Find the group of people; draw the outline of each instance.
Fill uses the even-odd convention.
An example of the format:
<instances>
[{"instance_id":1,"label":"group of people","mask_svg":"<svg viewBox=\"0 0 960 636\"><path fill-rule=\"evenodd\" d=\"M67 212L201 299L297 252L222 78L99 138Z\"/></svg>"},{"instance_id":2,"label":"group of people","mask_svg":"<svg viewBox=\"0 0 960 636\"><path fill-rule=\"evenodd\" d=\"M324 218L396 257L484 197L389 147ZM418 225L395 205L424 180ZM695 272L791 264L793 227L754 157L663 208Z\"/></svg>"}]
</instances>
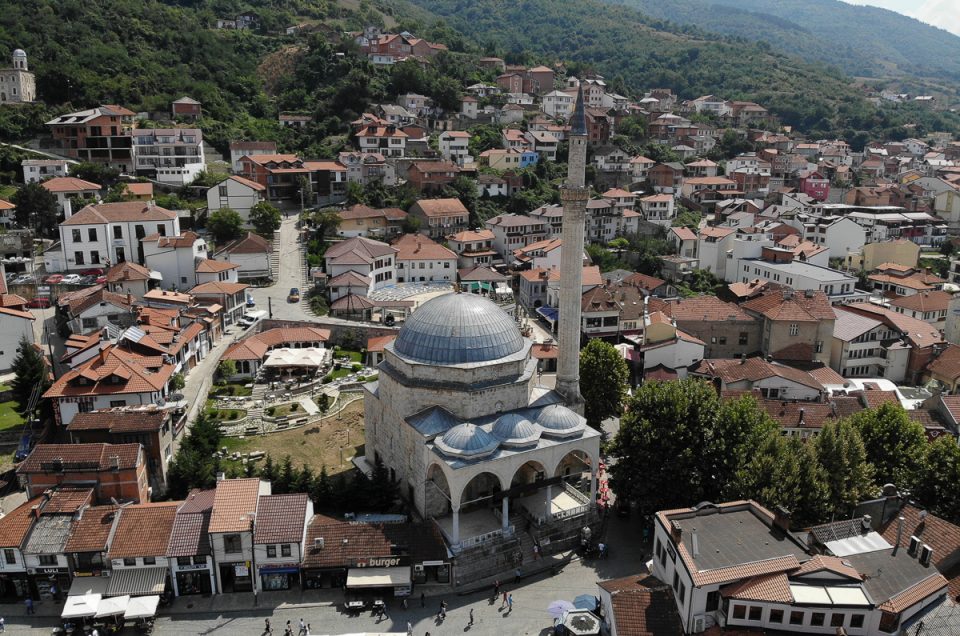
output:
<instances>
[{"instance_id":1,"label":"group of people","mask_svg":"<svg viewBox=\"0 0 960 636\"><path fill-rule=\"evenodd\" d=\"M303 618L299 620L297 636L310 636L311 632L311 625L305 622ZM292 623L289 619L286 623L283 635L286 636L293 636L293 630ZM272 635L274 633L272 627L271 622L269 618L265 618L265 628L263 633Z\"/></svg>"}]
</instances>

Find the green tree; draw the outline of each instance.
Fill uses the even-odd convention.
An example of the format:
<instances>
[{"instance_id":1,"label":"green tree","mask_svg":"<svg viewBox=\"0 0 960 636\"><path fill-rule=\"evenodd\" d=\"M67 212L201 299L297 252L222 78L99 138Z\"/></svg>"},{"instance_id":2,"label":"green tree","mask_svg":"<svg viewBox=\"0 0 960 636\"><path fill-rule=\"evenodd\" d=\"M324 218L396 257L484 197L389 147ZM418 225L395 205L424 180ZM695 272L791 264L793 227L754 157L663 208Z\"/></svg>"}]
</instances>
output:
<instances>
[{"instance_id":1,"label":"green tree","mask_svg":"<svg viewBox=\"0 0 960 636\"><path fill-rule=\"evenodd\" d=\"M334 498L333 485L328 474L327 467L323 465L319 474L314 481L310 494L316 510L328 510L334 507Z\"/></svg>"},{"instance_id":2,"label":"green tree","mask_svg":"<svg viewBox=\"0 0 960 636\"><path fill-rule=\"evenodd\" d=\"M219 463L213 456L219 449L221 437L220 429L216 422L202 411L181 443L180 448L171 465L168 474L168 496L173 499L183 499L191 488L212 488L216 482L216 474L219 468Z\"/></svg>"},{"instance_id":3,"label":"green tree","mask_svg":"<svg viewBox=\"0 0 960 636\"><path fill-rule=\"evenodd\" d=\"M315 239L323 241L326 236L336 231L342 221L338 209L330 207L326 207L315 211L310 214L309 218L314 228L314 235Z\"/></svg>"},{"instance_id":4,"label":"green tree","mask_svg":"<svg viewBox=\"0 0 960 636\"><path fill-rule=\"evenodd\" d=\"M239 214L234 210L230 208L222 208L213 212L208 216L207 227L216 242L222 244L240 237L242 233L243 220Z\"/></svg>"},{"instance_id":5,"label":"green tree","mask_svg":"<svg viewBox=\"0 0 960 636\"><path fill-rule=\"evenodd\" d=\"M580 385L585 405L585 416L590 426L599 429L603 420L620 414L627 394L627 386L629 379L629 371L625 361L615 347L597 337L591 340L581 351L579 364L580 376Z\"/></svg>"},{"instance_id":6,"label":"green tree","mask_svg":"<svg viewBox=\"0 0 960 636\"><path fill-rule=\"evenodd\" d=\"M755 398L749 394L736 399L722 400L714 424L704 430L704 453L702 461L704 472L722 489L735 480L737 472L750 458L758 446L768 437L773 434L779 435L779 426L758 404Z\"/></svg>"},{"instance_id":7,"label":"green tree","mask_svg":"<svg viewBox=\"0 0 960 636\"><path fill-rule=\"evenodd\" d=\"M273 485L273 490L278 493L290 493L297 476L297 472L293 465L291 456L288 454L283 459Z\"/></svg>"},{"instance_id":8,"label":"green tree","mask_svg":"<svg viewBox=\"0 0 960 636\"><path fill-rule=\"evenodd\" d=\"M103 199L105 203L131 201L135 198L129 191L125 182L115 182L108 190L107 194Z\"/></svg>"},{"instance_id":9,"label":"green tree","mask_svg":"<svg viewBox=\"0 0 960 636\"><path fill-rule=\"evenodd\" d=\"M49 388L50 384L48 366L43 356L32 343L22 336L17 349L17 352L12 364L12 370L14 377L11 386L13 397L24 416L30 416L25 411L32 393L39 386L41 395ZM40 400L38 404L45 404L50 400Z\"/></svg>"},{"instance_id":10,"label":"green tree","mask_svg":"<svg viewBox=\"0 0 960 636\"><path fill-rule=\"evenodd\" d=\"M172 376L170 381L170 385L173 390L178 391L182 390L185 386L185 379L183 373L177 373Z\"/></svg>"},{"instance_id":11,"label":"green tree","mask_svg":"<svg viewBox=\"0 0 960 636\"><path fill-rule=\"evenodd\" d=\"M102 164L89 162L82 162L70 166L69 172L71 176L100 185L108 185L119 179L120 171Z\"/></svg>"},{"instance_id":12,"label":"green tree","mask_svg":"<svg viewBox=\"0 0 960 636\"><path fill-rule=\"evenodd\" d=\"M922 461L914 477L912 493L922 505L930 509L936 514L956 524L960 524L960 490L957 486L960 482L960 448L952 435L945 434L927 445Z\"/></svg>"},{"instance_id":13,"label":"green tree","mask_svg":"<svg viewBox=\"0 0 960 636\"><path fill-rule=\"evenodd\" d=\"M249 214L249 222L253 226L256 233L266 238L272 238L276 230L280 228L282 221L282 217L278 208L267 202L263 201L251 207Z\"/></svg>"},{"instance_id":14,"label":"green tree","mask_svg":"<svg viewBox=\"0 0 960 636\"><path fill-rule=\"evenodd\" d=\"M366 506L378 512L387 512L392 508L398 494L398 488L396 483L390 479L390 472L379 458L377 458L370 480L366 485L368 493L366 499Z\"/></svg>"},{"instance_id":15,"label":"green tree","mask_svg":"<svg viewBox=\"0 0 960 636\"><path fill-rule=\"evenodd\" d=\"M873 495L872 466L868 463L863 441L856 427L850 421L841 421L836 423L826 423L814 441L817 458L821 467L828 493L827 498L831 512L840 517L848 515L859 502Z\"/></svg>"},{"instance_id":16,"label":"green tree","mask_svg":"<svg viewBox=\"0 0 960 636\"><path fill-rule=\"evenodd\" d=\"M277 468L269 452L264 458L264 462L259 472L260 478L266 481L274 482L277 477Z\"/></svg>"},{"instance_id":17,"label":"green tree","mask_svg":"<svg viewBox=\"0 0 960 636\"><path fill-rule=\"evenodd\" d=\"M365 187L356 181L348 181L346 188L346 204L351 205L366 203L365 196Z\"/></svg>"},{"instance_id":18,"label":"green tree","mask_svg":"<svg viewBox=\"0 0 960 636\"><path fill-rule=\"evenodd\" d=\"M51 237L55 235L58 224L58 206L56 196L47 190L37 181L26 185L19 189L11 198L11 202L16 206L15 219L20 226L34 230L42 236Z\"/></svg>"},{"instance_id":19,"label":"green tree","mask_svg":"<svg viewBox=\"0 0 960 636\"><path fill-rule=\"evenodd\" d=\"M219 361L217 368L217 373L222 380L235 376L237 373L237 368L236 361L228 359Z\"/></svg>"},{"instance_id":20,"label":"green tree","mask_svg":"<svg viewBox=\"0 0 960 636\"><path fill-rule=\"evenodd\" d=\"M905 487L912 486L911 482L919 467L927 443L924 428L920 423L912 419L899 404L886 403L875 409L866 409L855 414L850 418L859 433L866 451L866 458L874 466L877 484L892 483Z\"/></svg>"}]
</instances>

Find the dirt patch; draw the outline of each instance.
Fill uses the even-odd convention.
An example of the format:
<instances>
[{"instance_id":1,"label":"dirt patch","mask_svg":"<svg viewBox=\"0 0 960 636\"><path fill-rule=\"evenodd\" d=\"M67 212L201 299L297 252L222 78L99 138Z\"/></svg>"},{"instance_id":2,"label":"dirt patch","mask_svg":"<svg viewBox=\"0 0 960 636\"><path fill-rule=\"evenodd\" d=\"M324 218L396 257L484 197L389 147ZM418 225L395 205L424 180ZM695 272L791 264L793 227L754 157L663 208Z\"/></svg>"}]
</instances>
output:
<instances>
[{"instance_id":1,"label":"dirt patch","mask_svg":"<svg viewBox=\"0 0 960 636\"><path fill-rule=\"evenodd\" d=\"M309 465L317 474L325 464L330 475L352 468L351 460L354 456L363 454L364 440L363 400L357 400L345 408L340 419L335 415L323 418L320 423L292 430L241 439L237 438L225 438L222 443L232 452L248 453L254 451L262 451L270 454L276 464L282 461L283 457L289 454L295 466ZM341 447L343 463L341 465ZM257 465L262 465L262 459Z\"/></svg>"},{"instance_id":2,"label":"dirt patch","mask_svg":"<svg viewBox=\"0 0 960 636\"><path fill-rule=\"evenodd\" d=\"M305 48L301 46L287 46L266 56L258 67L258 76L263 80L266 92L271 95L275 94L276 88L280 80L293 73L298 60L305 52Z\"/></svg>"}]
</instances>

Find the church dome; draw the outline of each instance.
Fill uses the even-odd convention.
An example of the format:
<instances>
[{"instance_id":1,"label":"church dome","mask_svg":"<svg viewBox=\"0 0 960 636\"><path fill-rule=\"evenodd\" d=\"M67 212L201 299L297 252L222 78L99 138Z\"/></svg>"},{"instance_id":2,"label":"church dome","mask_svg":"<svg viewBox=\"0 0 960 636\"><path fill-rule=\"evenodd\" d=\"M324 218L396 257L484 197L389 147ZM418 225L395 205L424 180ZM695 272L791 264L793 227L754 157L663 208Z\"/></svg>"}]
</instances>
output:
<instances>
[{"instance_id":1,"label":"church dome","mask_svg":"<svg viewBox=\"0 0 960 636\"><path fill-rule=\"evenodd\" d=\"M451 429L435 441L437 448L446 455L466 459L475 459L485 457L493 453L499 447L499 440L481 428L471 423L463 423Z\"/></svg>"},{"instance_id":2,"label":"church dome","mask_svg":"<svg viewBox=\"0 0 960 636\"><path fill-rule=\"evenodd\" d=\"M569 437L579 434L585 427L585 420L567 407L560 404L551 404L541 409L534 421L543 429L543 434L554 437Z\"/></svg>"},{"instance_id":3,"label":"church dome","mask_svg":"<svg viewBox=\"0 0 960 636\"><path fill-rule=\"evenodd\" d=\"M493 435L509 446L525 446L534 444L539 440L540 432L536 425L525 416L519 413L507 413L498 418L493 427Z\"/></svg>"},{"instance_id":4,"label":"church dome","mask_svg":"<svg viewBox=\"0 0 960 636\"><path fill-rule=\"evenodd\" d=\"M13 57L25 57L27 56L26 52L22 49L15 49L12 54Z\"/></svg>"},{"instance_id":5,"label":"church dome","mask_svg":"<svg viewBox=\"0 0 960 636\"><path fill-rule=\"evenodd\" d=\"M523 348L524 342L518 328L511 317L492 302L473 294L456 294L450 293L431 299L414 312L402 328L394 344L394 351L404 357L420 362L435 364L454 364L493 361L516 353Z\"/></svg>"}]
</instances>

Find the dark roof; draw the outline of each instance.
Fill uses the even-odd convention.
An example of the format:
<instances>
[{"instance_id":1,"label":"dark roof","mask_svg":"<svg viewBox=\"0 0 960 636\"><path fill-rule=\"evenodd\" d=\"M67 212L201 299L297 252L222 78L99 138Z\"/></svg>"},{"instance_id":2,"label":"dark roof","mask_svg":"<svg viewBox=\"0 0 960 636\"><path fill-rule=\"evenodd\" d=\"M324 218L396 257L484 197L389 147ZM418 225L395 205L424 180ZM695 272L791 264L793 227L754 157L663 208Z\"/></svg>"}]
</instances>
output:
<instances>
[{"instance_id":1,"label":"dark roof","mask_svg":"<svg viewBox=\"0 0 960 636\"><path fill-rule=\"evenodd\" d=\"M306 493L292 493L260 496L257 511L257 520L255 528L254 542L258 544L283 543L300 543L303 539L306 520L308 497Z\"/></svg>"},{"instance_id":2,"label":"dark roof","mask_svg":"<svg viewBox=\"0 0 960 636\"><path fill-rule=\"evenodd\" d=\"M923 581L932 575L940 576L935 567L922 565L903 548L896 552L892 549L882 550L851 555L844 557L864 578L863 585L873 602L880 605ZM942 584L946 588L946 580Z\"/></svg>"},{"instance_id":3,"label":"dark roof","mask_svg":"<svg viewBox=\"0 0 960 636\"><path fill-rule=\"evenodd\" d=\"M904 516L904 522L900 545L904 547L909 546L910 536L915 536L933 549L933 562L939 568L958 561L960 557L960 527L907 502L900 510L898 515L894 515L886 524L880 527L879 531L886 540L892 545L896 544L899 523L897 517Z\"/></svg>"},{"instance_id":4,"label":"dark roof","mask_svg":"<svg viewBox=\"0 0 960 636\"><path fill-rule=\"evenodd\" d=\"M103 409L77 414L67 427L68 431L106 430L113 433L153 432L160 429L168 416L168 412L160 409L140 410L117 409Z\"/></svg>"},{"instance_id":5,"label":"dark roof","mask_svg":"<svg viewBox=\"0 0 960 636\"><path fill-rule=\"evenodd\" d=\"M308 525L306 547L303 562L304 568L316 568L350 566L360 559L379 556L391 556L391 545L409 554L412 562L417 563L430 560L441 561L448 560L445 544L435 524L428 523L375 524L351 523L316 514ZM315 546L316 538L324 538L323 548Z\"/></svg>"}]
</instances>

